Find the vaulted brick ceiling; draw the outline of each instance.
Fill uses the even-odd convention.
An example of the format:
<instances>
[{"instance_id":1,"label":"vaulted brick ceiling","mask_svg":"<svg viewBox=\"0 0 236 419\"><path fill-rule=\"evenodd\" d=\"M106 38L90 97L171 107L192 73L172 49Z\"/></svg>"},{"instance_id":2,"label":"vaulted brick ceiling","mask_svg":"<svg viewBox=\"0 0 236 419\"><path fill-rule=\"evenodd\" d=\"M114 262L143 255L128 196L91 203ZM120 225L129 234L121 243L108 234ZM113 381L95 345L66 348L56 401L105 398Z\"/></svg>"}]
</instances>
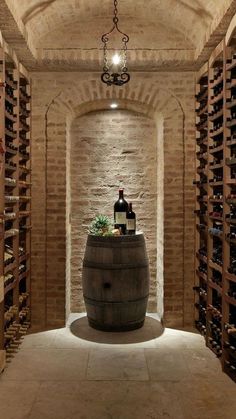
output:
<instances>
[{"instance_id":1,"label":"vaulted brick ceiling","mask_svg":"<svg viewBox=\"0 0 236 419\"><path fill-rule=\"evenodd\" d=\"M128 55L130 66L134 70L154 70L168 68L170 64L176 69L184 69L197 68L222 37L231 18L236 11L236 0L147 0L118 0L118 12L120 28L130 36L129 49ZM25 63L32 69L47 67L54 70L87 69L95 71L102 62L101 35L111 28L113 12L113 0L0 0L1 11L0 23L7 40L14 41L14 30L17 47L23 57L25 48ZM7 23L6 17L9 11L14 18L11 25ZM21 46L18 38L21 37Z\"/></svg>"}]
</instances>

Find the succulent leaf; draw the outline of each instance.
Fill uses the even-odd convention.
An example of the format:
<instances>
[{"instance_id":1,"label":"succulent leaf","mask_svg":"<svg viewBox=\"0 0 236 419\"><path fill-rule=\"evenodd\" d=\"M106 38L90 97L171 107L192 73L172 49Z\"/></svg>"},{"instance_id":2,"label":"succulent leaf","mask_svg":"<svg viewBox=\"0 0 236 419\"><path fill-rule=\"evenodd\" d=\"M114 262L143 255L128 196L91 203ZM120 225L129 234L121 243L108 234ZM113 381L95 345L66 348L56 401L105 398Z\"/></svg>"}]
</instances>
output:
<instances>
[{"instance_id":1,"label":"succulent leaf","mask_svg":"<svg viewBox=\"0 0 236 419\"><path fill-rule=\"evenodd\" d=\"M105 215L101 215L101 214L97 216L96 216L89 227L89 234L99 236L108 236L112 235L112 223L110 219Z\"/></svg>"}]
</instances>

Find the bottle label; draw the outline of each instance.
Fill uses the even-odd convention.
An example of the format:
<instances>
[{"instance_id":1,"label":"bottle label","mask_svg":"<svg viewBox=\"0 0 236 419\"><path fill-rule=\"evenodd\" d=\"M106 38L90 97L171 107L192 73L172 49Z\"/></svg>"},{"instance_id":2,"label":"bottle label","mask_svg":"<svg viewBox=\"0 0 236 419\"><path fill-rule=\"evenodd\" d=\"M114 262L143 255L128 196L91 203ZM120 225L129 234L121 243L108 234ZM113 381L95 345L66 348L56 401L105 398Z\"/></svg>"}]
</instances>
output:
<instances>
[{"instance_id":1,"label":"bottle label","mask_svg":"<svg viewBox=\"0 0 236 419\"><path fill-rule=\"evenodd\" d=\"M136 224L135 219L127 219L126 221L127 223L126 228L127 226L127 230L131 230L135 231L136 227Z\"/></svg>"},{"instance_id":2,"label":"bottle label","mask_svg":"<svg viewBox=\"0 0 236 419\"><path fill-rule=\"evenodd\" d=\"M125 225L126 223L126 212L115 212L115 224L121 224Z\"/></svg>"}]
</instances>

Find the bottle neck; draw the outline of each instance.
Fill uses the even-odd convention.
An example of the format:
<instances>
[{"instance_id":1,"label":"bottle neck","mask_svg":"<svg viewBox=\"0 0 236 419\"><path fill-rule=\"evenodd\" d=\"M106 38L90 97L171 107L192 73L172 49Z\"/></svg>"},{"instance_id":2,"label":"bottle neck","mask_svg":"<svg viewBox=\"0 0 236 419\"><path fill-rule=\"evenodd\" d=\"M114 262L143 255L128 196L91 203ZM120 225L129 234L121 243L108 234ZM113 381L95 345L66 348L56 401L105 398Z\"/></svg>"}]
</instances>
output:
<instances>
[{"instance_id":1,"label":"bottle neck","mask_svg":"<svg viewBox=\"0 0 236 419\"><path fill-rule=\"evenodd\" d=\"M119 199L123 199L124 195L123 192L125 191L123 189L119 189Z\"/></svg>"},{"instance_id":2,"label":"bottle neck","mask_svg":"<svg viewBox=\"0 0 236 419\"><path fill-rule=\"evenodd\" d=\"M132 212L132 203L130 203L129 202L128 207L129 212Z\"/></svg>"}]
</instances>

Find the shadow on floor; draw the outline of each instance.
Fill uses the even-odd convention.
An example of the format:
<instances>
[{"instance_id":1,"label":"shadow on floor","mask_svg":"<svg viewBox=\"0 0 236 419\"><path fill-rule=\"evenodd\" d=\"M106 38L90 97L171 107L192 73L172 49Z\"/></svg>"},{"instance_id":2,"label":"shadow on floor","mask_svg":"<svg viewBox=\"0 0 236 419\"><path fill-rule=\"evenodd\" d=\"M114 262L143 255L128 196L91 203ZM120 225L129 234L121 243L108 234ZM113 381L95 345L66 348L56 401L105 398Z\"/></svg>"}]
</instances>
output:
<instances>
[{"instance_id":1,"label":"shadow on floor","mask_svg":"<svg viewBox=\"0 0 236 419\"><path fill-rule=\"evenodd\" d=\"M127 344L145 342L159 337L164 333L164 328L160 321L151 317L146 316L145 322L142 328L136 330L123 332L106 332L97 330L88 325L87 315L72 322L70 326L70 330L73 335L85 340L98 343Z\"/></svg>"}]
</instances>

